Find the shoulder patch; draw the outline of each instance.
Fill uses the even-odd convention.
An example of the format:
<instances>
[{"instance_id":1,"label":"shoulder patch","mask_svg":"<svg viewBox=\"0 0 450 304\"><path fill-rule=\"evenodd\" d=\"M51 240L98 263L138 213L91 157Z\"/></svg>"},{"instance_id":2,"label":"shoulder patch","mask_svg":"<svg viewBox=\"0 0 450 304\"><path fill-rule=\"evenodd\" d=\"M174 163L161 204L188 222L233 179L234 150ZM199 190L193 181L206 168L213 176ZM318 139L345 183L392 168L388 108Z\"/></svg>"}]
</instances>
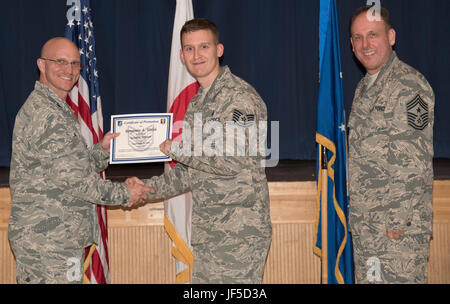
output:
<instances>
[{"instance_id":1,"label":"shoulder patch","mask_svg":"<svg viewBox=\"0 0 450 304\"><path fill-rule=\"evenodd\" d=\"M245 114L240 111L236 109L233 112L233 121L240 126L245 127L249 127L254 123L255 119L255 115L253 114Z\"/></svg>"},{"instance_id":2,"label":"shoulder patch","mask_svg":"<svg viewBox=\"0 0 450 304\"><path fill-rule=\"evenodd\" d=\"M415 98L407 103L407 113L408 125L417 130L424 130L428 124L429 120L428 119L429 113L428 108L428 104L424 101L422 99L419 94Z\"/></svg>"}]
</instances>

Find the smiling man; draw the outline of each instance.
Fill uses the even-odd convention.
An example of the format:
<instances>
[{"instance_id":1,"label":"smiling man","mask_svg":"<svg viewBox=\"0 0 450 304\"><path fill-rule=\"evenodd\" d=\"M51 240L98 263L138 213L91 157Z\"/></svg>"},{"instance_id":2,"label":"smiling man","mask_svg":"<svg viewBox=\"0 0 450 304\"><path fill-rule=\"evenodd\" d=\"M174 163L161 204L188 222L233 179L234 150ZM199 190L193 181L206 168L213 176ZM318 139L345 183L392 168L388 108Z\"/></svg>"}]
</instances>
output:
<instances>
[{"instance_id":1,"label":"smiling man","mask_svg":"<svg viewBox=\"0 0 450 304\"><path fill-rule=\"evenodd\" d=\"M37 61L38 67L40 71L40 82L46 85L54 91L60 98L64 100L75 84L78 80L81 68L80 55L77 47L69 39L55 38L46 42L42 48L41 52L41 56ZM64 62L71 63L69 64L64 64Z\"/></svg>"},{"instance_id":2,"label":"smiling man","mask_svg":"<svg viewBox=\"0 0 450 304\"><path fill-rule=\"evenodd\" d=\"M393 49L397 32L391 27L389 12L383 7L373 16L376 7L366 6L357 10L351 21L351 42L354 54L364 67L367 73L357 86L349 119L349 168L350 228L353 238L356 278L358 283L425 283L427 275L427 261L429 254L429 243L432 232L433 148L434 92L426 80L418 71L399 60Z\"/></svg>"},{"instance_id":3,"label":"smiling man","mask_svg":"<svg viewBox=\"0 0 450 304\"><path fill-rule=\"evenodd\" d=\"M224 47L219 41L219 33L215 24L207 19L194 19L185 23L181 31L181 46L180 57L190 73L201 84L198 94L190 101L184 120L194 132L189 132L183 127L183 144L167 139L160 147L161 151L178 162L173 169L163 175L146 181L157 192L149 198L165 198L191 190L193 199L192 216L192 241L194 260L192 279L193 283L261 283L266 259L271 240L272 225L270 220L268 187L264 168L261 164L262 155L249 155L250 144L244 137L243 155L216 153L226 151L225 142L217 130L225 130L228 123L234 124L233 132L248 136L250 128L260 126L259 122L267 121L266 105L253 87L242 79L232 74L228 66L220 67L219 58L223 55ZM213 126L211 134L204 130L203 137L198 140L195 129L200 128L207 130L207 125ZM206 147L209 135L218 135L213 147ZM233 136L233 151L237 151L240 135ZM195 144L187 149L183 149L189 142ZM205 144L196 145L199 141Z\"/></svg>"},{"instance_id":4,"label":"smiling man","mask_svg":"<svg viewBox=\"0 0 450 304\"><path fill-rule=\"evenodd\" d=\"M108 167L110 140L119 134L107 133L101 142L88 149L71 108L64 100L79 78L81 66L78 48L69 39L58 37L49 40L43 47L37 63L40 73L40 77L31 93L17 115L14 126L10 172L10 186L12 198L12 205L8 228L8 237L16 259L17 283L80 283L82 278L82 267L84 260L84 248L94 243L94 228L96 227L93 204L130 206L146 198L145 192L154 190L136 183L116 183L101 179L99 173Z\"/></svg>"},{"instance_id":5,"label":"smiling man","mask_svg":"<svg viewBox=\"0 0 450 304\"><path fill-rule=\"evenodd\" d=\"M218 58L222 57L224 50L223 44L219 43L217 35L219 33L215 33L211 30L204 30L192 31L183 33L182 40L182 50L180 50L180 56L181 60L185 65L189 72L200 84L202 88L208 88L212 83L220 72L220 67Z\"/></svg>"}]
</instances>

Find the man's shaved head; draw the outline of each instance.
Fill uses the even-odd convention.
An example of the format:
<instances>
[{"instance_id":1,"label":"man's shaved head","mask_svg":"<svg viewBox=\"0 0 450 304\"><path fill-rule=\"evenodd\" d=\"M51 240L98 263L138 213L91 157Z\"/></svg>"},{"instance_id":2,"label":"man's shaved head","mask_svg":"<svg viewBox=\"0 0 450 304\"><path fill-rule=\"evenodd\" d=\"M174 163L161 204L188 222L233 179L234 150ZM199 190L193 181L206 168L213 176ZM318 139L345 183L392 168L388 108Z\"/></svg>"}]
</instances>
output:
<instances>
[{"instance_id":1,"label":"man's shaved head","mask_svg":"<svg viewBox=\"0 0 450 304\"><path fill-rule=\"evenodd\" d=\"M43 46L41 50L41 57L37 60L37 64L40 71L40 82L46 85L54 91L60 98L64 100L75 84L78 80L80 73L80 64L74 66L72 63L76 62L80 63L80 54L76 45L69 39L62 37L56 37L47 41Z\"/></svg>"},{"instance_id":2,"label":"man's shaved head","mask_svg":"<svg viewBox=\"0 0 450 304\"><path fill-rule=\"evenodd\" d=\"M76 45L70 40L64 37L56 37L49 40L45 43L41 49L41 57L46 58L52 50L53 50L59 46L64 44L69 45L73 45L74 48L78 49Z\"/></svg>"}]
</instances>

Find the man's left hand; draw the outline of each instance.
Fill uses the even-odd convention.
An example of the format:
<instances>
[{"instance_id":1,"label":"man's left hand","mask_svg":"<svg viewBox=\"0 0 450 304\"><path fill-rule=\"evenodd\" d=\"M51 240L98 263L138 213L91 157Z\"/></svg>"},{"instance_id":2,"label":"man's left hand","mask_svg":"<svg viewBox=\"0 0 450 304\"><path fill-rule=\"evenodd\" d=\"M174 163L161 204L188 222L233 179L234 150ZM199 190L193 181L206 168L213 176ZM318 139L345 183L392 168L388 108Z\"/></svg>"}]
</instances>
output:
<instances>
[{"instance_id":1,"label":"man's left hand","mask_svg":"<svg viewBox=\"0 0 450 304\"><path fill-rule=\"evenodd\" d=\"M111 133L110 131L106 134L105 134L101 142L101 147L102 145L103 150L109 153L110 151L110 144L112 139L117 137L121 134L119 133Z\"/></svg>"}]
</instances>

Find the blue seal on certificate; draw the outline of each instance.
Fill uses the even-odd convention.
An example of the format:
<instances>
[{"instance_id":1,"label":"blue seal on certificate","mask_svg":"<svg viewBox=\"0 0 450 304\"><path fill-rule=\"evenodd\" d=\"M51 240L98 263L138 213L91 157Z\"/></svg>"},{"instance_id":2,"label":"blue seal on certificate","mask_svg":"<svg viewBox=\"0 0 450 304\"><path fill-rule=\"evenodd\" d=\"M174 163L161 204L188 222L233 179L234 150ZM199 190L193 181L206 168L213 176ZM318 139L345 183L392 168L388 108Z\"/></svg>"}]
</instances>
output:
<instances>
[{"instance_id":1,"label":"blue seal on certificate","mask_svg":"<svg viewBox=\"0 0 450 304\"><path fill-rule=\"evenodd\" d=\"M172 113L162 113L138 114L116 115L111 115L111 132L121 134L117 137L112 139L111 143L110 164L139 163L156 162L171 161L171 158L160 151L159 145L167 139L171 139L173 121L173 117Z\"/></svg>"}]
</instances>

